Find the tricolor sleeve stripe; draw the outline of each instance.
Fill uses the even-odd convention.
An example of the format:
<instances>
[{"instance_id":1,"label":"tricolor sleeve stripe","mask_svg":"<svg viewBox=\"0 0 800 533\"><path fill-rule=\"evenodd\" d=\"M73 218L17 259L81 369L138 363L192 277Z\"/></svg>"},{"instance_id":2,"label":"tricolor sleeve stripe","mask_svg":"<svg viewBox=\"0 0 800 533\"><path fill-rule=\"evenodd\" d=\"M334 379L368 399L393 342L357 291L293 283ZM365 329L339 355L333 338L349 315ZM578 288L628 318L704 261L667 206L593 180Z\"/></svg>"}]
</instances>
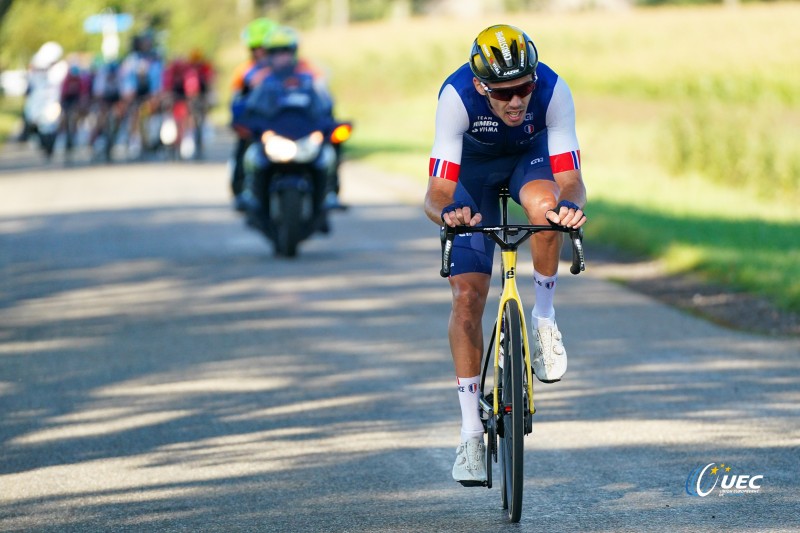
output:
<instances>
[{"instance_id":1,"label":"tricolor sleeve stripe","mask_svg":"<svg viewBox=\"0 0 800 533\"><path fill-rule=\"evenodd\" d=\"M553 174L555 174L566 171L574 170L578 170L581 168L580 157L580 150L576 150L560 154L550 156L550 162Z\"/></svg>"},{"instance_id":2,"label":"tricolor sleeve stripe","mask_svg":"<svg viewBox=\"0 0 800 533\"><path fill-rule=\"evenodd\" d=\"M457 182L460 169L460 165L443 159L430 158L429 165L429 175L432 177L436 177L446 179L450 181Z\"/></svg>"}]
</instances>

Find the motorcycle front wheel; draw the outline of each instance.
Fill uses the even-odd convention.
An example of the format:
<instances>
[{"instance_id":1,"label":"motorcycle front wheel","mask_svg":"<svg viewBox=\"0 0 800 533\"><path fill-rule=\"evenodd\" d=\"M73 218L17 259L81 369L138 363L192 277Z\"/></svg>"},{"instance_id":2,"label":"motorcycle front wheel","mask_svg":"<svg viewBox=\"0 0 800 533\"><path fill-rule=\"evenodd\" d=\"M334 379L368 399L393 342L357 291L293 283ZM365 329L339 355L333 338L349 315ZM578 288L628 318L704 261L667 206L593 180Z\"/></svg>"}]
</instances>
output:
<instances>
[{"instance_id":1,"label":"motorcycle front wheel","mask_svg":"<svg viewBox=\"0 0 800 533\"><path fill-rule=\"evenodd\" d=\"M304 193L296 189L288 188L276 192L278 202L272 204L271 215L273 221L275 233L275 246L277 255L288 257L295 257L302 237L302 227L303 221L301 217L303 210Z\"/></svg>"}]
</instances>

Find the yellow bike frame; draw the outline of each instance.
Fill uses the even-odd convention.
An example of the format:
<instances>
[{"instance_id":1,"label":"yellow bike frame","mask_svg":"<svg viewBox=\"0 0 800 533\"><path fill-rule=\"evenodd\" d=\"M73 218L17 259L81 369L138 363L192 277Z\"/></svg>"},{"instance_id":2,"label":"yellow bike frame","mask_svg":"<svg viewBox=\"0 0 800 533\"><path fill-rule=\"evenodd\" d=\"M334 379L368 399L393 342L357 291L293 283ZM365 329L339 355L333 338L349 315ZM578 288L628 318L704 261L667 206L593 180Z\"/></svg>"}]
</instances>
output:
<instances>
[{"instance_id":1,"label":"yellow bike frame","mask_svg":"<svg viewBox=\"0 0 800 533\"><path fill-rule=\"evenodd\" d=\"M527 384L529 404L529 410L532 415L535 411L534 407L532 371L525 314L517 287L516 278L517 249L501 251L503 275L503 288L500 298L498 313L495 326L494 345L494 375L493 406L494 414L497 415L499 411L498 393L499 381L499 352L501 339L500 335L505 304L510 300L515 300L518 305L522 335L525 366L527 377Z\"/></svg>"}]
</instances>

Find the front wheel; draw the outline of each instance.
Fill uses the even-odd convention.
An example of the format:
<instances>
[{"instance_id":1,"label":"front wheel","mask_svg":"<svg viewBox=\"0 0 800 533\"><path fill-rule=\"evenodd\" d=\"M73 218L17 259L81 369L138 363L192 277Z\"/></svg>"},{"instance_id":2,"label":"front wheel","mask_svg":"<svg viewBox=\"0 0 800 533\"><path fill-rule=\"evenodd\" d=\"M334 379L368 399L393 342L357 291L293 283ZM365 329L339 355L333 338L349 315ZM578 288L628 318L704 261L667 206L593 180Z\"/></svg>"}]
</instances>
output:
<instances>
[{"instance_id":1,"label":"front wheel","mask_svg":"<svg viewBox=\"0 0 800 533\"><path fill-rule=\"evenodd\" d=\"M292 188L287 188L271 194L270 215L275 233L275 248L278 255L289 257L296 257L298 246L302 238L303 209L304 195L302 191Z\"/></svg>"},{"instance_id":2,"label":"front wheel","mask_svg":"<svg viewBox=\"0 0 800 533\"><path fill-rule=\"evenodd\" d=\"M50 161L52 157L54 152L57 135L56 133L48 133L44 134L40 134L40 144L45 156L48 161Z\"/></svg>"},{"instance_id":3,"label":"front wheel","mask_svg":"<svg viewBox=\"0 0 800 533\"><path fill-rule=\"evenodd\" d=\"M505 305L501 327L504 357L501 384L498 415L502 420L502 433L500 434L499 453L501 461L501 492L503 507L507 509L510 522L519 522L521 514L523 487L524 435L523 373L525 369L523 356L521 324L518 303L510 299Z\"/></svg>"}]
</instances>

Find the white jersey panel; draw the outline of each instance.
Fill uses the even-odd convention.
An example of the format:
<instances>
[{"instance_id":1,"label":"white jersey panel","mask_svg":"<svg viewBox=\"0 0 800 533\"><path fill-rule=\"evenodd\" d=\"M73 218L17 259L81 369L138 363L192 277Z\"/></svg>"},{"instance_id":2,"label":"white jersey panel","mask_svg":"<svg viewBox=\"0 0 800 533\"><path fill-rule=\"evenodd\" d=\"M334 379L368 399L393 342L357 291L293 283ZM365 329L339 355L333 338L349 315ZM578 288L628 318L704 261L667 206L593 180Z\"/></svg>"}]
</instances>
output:
<instances>
[{"instance_id":1,"label":"white jersey panel","mask_svg":"<svg viewBox=\"0 0 800 533\"><path fill-rule=\"evenodd\" d=\"M469 128L469 118L467 110L460 96L452 85L447 85L443 89L439 98L436 112L434 144L432 148L431 159L442 160L460 165L462 153L463 135Z\"/></svg>"},{"instance_id":2,"label":"white jersey panel","mask_svg":"<svg viewBox=\"0 0 800 533\"><path fill-rule=\"evenodd\" d=\"M545 119L548 137L548 148L551 156L580 150L575 127L575 109L571 91L565 82L559 77L556 82L551 99L548 105Z\"/></svg>"}]
</instances>

